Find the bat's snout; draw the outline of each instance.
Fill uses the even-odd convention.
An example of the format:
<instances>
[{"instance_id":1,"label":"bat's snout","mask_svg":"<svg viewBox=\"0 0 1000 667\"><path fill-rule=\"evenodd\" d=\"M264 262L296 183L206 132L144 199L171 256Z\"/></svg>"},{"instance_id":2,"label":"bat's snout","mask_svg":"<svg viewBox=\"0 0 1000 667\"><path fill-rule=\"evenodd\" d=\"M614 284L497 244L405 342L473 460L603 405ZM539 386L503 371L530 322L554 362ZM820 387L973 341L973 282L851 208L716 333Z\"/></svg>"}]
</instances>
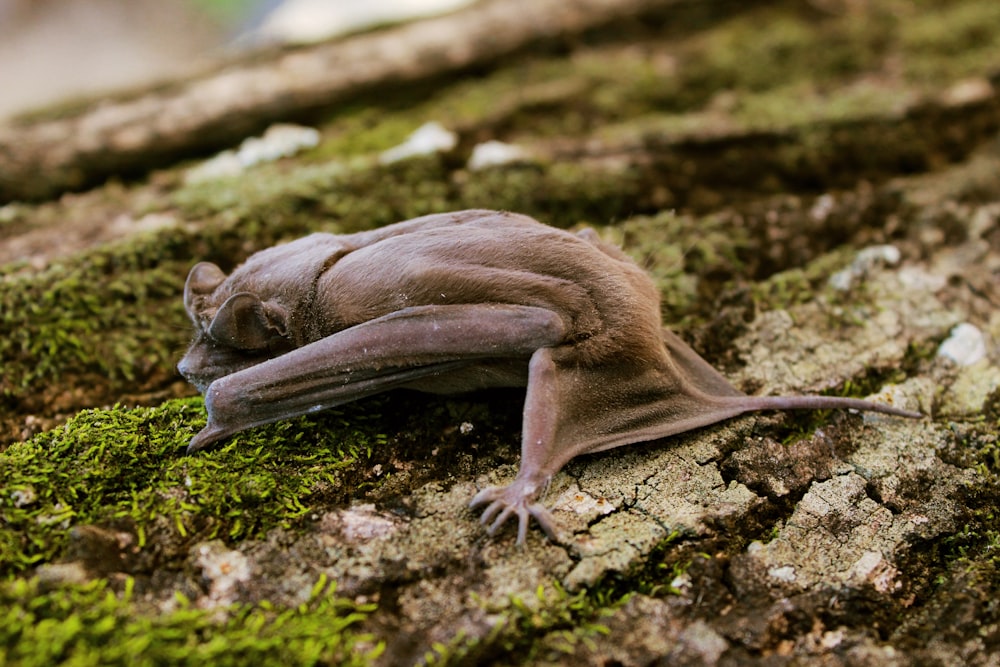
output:
<instances>
[{"instance_id":1,"label":"bat's snout","mask_svg":"<svg viewBox=\"0 0 1000 667\"><path fill-rule=\"evenodd\" d=\"M198 389L198 391L203 394L210 383L211 379L206 378L197 372L196 365L192 363L188 354L180 360L176 367L177 372L188 382Z\"/></svg>"}]
</instances>

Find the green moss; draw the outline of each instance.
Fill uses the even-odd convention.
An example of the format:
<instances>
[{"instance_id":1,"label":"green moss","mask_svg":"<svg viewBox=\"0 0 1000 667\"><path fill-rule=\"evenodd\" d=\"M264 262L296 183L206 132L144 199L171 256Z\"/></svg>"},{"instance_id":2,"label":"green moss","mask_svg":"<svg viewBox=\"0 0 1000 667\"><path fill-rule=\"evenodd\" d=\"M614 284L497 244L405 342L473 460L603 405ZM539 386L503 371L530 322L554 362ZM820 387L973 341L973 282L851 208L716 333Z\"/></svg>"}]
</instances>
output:
<instances>
[{"instance_id":1,"label":"green moss","mask_svg":"<svg viewBox=\"0 0 1000 667\"><path fill-rule=\"evenodd\" d=\"M762 93L749 93L741 96L732 109L734 120L749 130L767 130L848 120L854 118L877 116L889 116L897 112L909 91L903 87L871 82L854 83L832 89L820 89L811 81L800 81L784 86L776 86Z\"/></svg>"},{"instance_id":2,"label":"green moss","mask_svg":"<svg viewBox=\"0 0 1000 667\"><path fill-rule=\"evenodd\" d=\"M370 407L346 417L344 412L330 411L314 419L288 420L232 437L220 449L193 456L183 456L183 447L205 423L200 399L173 400L155 409L84 410L64 426L8 448L0 457L4 477L0 499L0 575L8 576L60 556L66 548L69 527L92 524L121 525L134 532L140 549L153 538L162 543L185 545L218 536L231 541L260 536L273 527L294 525L321 504L345 500L345 478L356 488L366 483L366 462L386 438L377 428L379 417Z\"/></svg>"},{"instance_id":3,"label":"green moss","mask_svg":"<svg viewBox=\"0 0 1000 667\"><path fill-rule=\"evenodd\" d=\"M183 339L177 334L186 328L182 309L175 301L164 307L163 301L180 293L185 273L175 256L182 253L175 236L168 233L150 236L119 249L95 251L77 260L53 265L40 274L17 277L0 282L0 361L4 367L0 395L11 399L68 372L92 373L113 382L132 381L154 366L165 367Z\"/></svg>"},{"instance_id":4,"label":"green moss","mask_svg":"<svg viewBox=\"0 0 1000 667\"><path fill-rule=\"evenodd\" d=\"M964 77L989 75L984 68L997 63L1000 58L1000 33L995 29L1000 23L1000 4L986 0L975 2L950 2L933 0L916 3L918 7L909 15L900 32L900 44L903 55L901 60L907 77L916 82L927 84L952 83Z\"/></svg>"},{"instance_id":5,"label":"green moss","mask_svg":"<svg viewBox=\"0 0 1000 667\"><path fill-rule=\"evenodd\" d=\"M665 211L653 216L635 216L605 230L604 234L609 241L620 246L652 276L660 291L663 317L666 322L678 322L690 317L704 316L709 295L716 294L722 285L743 271L744 263L742 258L751 247L746 228L736 227L722 217L678 215L672 211Z\"/></svg>"},{"instance_id":6,"label":"green moss","mask_svg":"<svg viewBox=\"0 0 1000 667\"><path fill-rule=\"evenodd\" d=\"M763 310L783 310L805 303L815 301L820 294L826 293L829 298L836 299L840 294L827 286L827 282L832 274L848 265L858 250L845 246L814 259L805 266L792 268L772 275L766 280L755 283L752 288L753 296Z\"/></svg>"},{"instance_id":7,"label":"green moss","mask_svg":"<svg viewBox=\"0 0 1000 667\"><path fill-rule=\"evenodd\" d=\"M253 606L234 606L223 611L193 608L181 596L174 611L152 615L133 599L130 579L119 597L102 582L43 591L36 581L19 580L0 585L0 644L5 648L0 660L5 665L50 667L57 665L118 665L136 667L151 665L249 665L276 664L307 665L367 665L377 656L381 648L354 628L374 609L370 606L359 606L335 596L333 588L322 579L317 584L309 601L295 608L279 608L263 603Z\"/></svg>"},{"instance_id":8,"label":"green moss","mask_svg":"<svg viewBox=\"0 0 1000 667\"><path fill-rule=\"evenodd\" d=\"M885 30L892 22L890 17L868 12L862 21L853 21L849 15L838 19L817 20L776 8L766 8L739 16L703 36L705 46L690 61L685 76L695 86L715 91L737 88L751 90L760 90L791 81L806 79L822 81L849 76L873 67L882 52L891 46L891 41L885 40ZM824 48L815 48L821 40Z\"/></svg>"},{"instance_id":9,"label":"green moss","mask_svg":"<svg viewBox=\"0 0 1000 667\"><path fill-rule=\"evenodd\" d=\"M644 187L637 173L631 170L614 172L591 168L568 162L547 164L543 169L529 166L505 169L487 170L464 175L455 199L458 208L489 208L515 211L534 216L549 224L565 228L581 222L603 224L621 216L623 211L627 211L641 195Z\"/></svg>"},{"instance_id":10,"label":"green moss","mask_svg":"<svg viewBox=\"0 0 1000 667\"><path fill-rule=\"evenodd\" d=\"M539 585L532 600L511 597L506 608L499 610L501 619L486 637L470 639L461 634L448 643L437 643L424 657L425 664L434 666L478 664L544 664L566 658L598 635L607 635L608 629L600 620L609 616L629 598L628 594L609 599L601 588L582 590L571 595L556 582L548 587Z\"/></svg>"},{"instance_id":11,"label":"green moss","mask_svg":"<svg viewBox=\"0 0 1000 667\"><path fill-rule=\"evenodd\" d=\"M430 213L466 208L483 208L513 210L540 217L557 226L568 226L583 220L601 223L618 217L641 197L645 186L631 170L612 172L565 162L454 174L440 156L427 156L383 166L368 162L347 166L339 164L314 165L286 172L274 164L252 170L238 178L188 186L174 195L174 201L188 217L216 216L222 220L238 221L243 236L254 239L257 229L279 227L290 233L322 230L346 232L368 229Z\"/></svg>"}]
</instances>

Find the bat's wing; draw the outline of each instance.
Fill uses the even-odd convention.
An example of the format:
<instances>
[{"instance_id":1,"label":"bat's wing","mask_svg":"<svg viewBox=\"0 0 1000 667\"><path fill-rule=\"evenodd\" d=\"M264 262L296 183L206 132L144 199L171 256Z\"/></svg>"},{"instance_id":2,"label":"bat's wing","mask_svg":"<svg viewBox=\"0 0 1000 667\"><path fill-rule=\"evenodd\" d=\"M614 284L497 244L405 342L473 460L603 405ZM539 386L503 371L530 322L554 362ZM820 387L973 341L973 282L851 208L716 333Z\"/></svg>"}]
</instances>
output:
<instances>
[{"instance_id":1,"label":"bat's wing","mask_svg":"<svg viewBox=\"0 0 1000 667\"><path fill-rule=\"evenodd\" d=\"M681 338L665 327L662 331L663 342L669 353L672 360L678 366L678 371L684 374L690 386L710 396L744 396L745 394L732 386L729 381L691 348Z\"/></svg>"},{"instance_id":2,"label":"bat's wing","mask_svg":"<svg viewBox=\"0 0 1000 667\"><path fill-rule=\"evenodd\" d=\"M546 508L535 500L553 475L575 456L637 442L657 439L714 423L745 411L743 401L749 400L677 336L664 328L661 339L668 353L662 364L643 364L627 359L613 359L601 365L580 364L569 349L539 348L530 359L528 387L524 410L521 466L515 481L504 487L487 487L471 500L471 506L485 505L481 520L492 534L514 515L518 520L518 543L525 543L529 519L533 517L550 538L558 542L556 522Z\"/></svg>"},{"instance_id":3,"label":"bat's wing","mask_svg":"<svg viewBox=\"0 0 1000 667\"><path fill-rule=\"evenodd\" d=\"M418 379L443 374L489 359L529 359L538 348L559 345L565 334L565 327L559 315L543 308L508 305L476 304L466 305L421 306L406 309L357 325L269 360L215 380L204 392L209 424L189 443L188 452L194 452L233 433L255 426L328 408L401 386Z\"/></svg>"}]
</instances>

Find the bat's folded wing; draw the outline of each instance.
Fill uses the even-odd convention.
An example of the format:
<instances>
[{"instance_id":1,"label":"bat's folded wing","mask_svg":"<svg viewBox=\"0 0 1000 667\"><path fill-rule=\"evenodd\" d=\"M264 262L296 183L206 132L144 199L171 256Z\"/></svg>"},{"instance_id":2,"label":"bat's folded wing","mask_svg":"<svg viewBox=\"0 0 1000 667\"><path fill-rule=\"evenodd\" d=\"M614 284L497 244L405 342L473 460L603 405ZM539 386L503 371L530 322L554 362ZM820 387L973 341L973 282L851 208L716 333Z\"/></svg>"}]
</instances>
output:
<instances>
[{"instance_id":1,"label":"bat's folded wing","mask_svg":"<svg viewBox=\"0 0 1000 667\"><path fill-rule=\"evenodd\" d=\"M189 443L189 453L247 428L332 407L411 383L418 379L443 374L487 360L528 358L539 348L558 345L565 337L565 324L555 312L537 307L496 304L414 306L358 325L214 381L205 391L208 425Z\"/></svg>"}]
</instances>

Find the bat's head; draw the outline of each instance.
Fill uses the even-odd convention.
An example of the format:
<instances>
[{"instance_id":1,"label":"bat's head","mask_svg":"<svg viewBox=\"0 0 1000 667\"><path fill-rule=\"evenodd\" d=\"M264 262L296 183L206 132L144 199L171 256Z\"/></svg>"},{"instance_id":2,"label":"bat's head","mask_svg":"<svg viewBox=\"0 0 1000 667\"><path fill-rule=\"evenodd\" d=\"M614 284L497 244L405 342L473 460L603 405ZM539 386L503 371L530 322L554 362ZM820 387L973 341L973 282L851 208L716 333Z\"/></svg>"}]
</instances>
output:
<instances>
[{"instance_id":1,"label":"bat's head","mask_svg":"<svg viewBox=\"0 0 1000 667\"><path fill-rule=\"evenodd\" d=\"M216 264L201 262L191 269L184 289L184 306L195 327L195 339L177 368L182 375L203 392L212 381L283 354L304 343L311 331L311 317L293 319L293 312L309 311L317 277L350 249L339 236L318 233L255 253L228 277Z\"/></svg>"},{"instance_id":2,"label":"bat's head","mask_svg":"<svg viewBox=\"0 0 1000 667\"><path fill-rule=\"evenodd\" d=\"M289 314L284 306L272 299L265 300L253 292L239 290L241 281L229 280L219 267L212 263L202 262L192 268L185 283L184 298L185 308L195 327L195 339L178 365L179 372L202 392L216 379L282 354L293 348L288 329Z\"/></svg>"}]
</instances>

